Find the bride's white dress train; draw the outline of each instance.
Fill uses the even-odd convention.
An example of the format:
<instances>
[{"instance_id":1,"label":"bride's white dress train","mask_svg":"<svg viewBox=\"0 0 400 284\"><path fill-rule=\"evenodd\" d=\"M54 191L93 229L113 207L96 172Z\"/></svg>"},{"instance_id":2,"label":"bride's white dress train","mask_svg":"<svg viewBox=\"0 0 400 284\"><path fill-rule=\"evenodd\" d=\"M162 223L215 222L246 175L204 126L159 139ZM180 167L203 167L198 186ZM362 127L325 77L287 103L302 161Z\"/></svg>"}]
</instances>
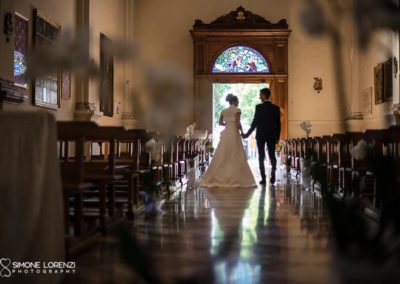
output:
<instances>
[{"instance_id":1,"label":"bride's white dress train","mask_svg":"<svg viewBox=\"0 0 400 284\"><path fill-rule=\"evenodd\" d=\"M240 134L236 124L236 114L241 110L234 106L230 106L222 111L222 116L226 126L221 134L220 141L217 147L212 160L206 172L199 182L199 186L208 187L255 187L256 185L254 177L248 164L246 155L243 146Z\"/></svg>"}]
</instances>

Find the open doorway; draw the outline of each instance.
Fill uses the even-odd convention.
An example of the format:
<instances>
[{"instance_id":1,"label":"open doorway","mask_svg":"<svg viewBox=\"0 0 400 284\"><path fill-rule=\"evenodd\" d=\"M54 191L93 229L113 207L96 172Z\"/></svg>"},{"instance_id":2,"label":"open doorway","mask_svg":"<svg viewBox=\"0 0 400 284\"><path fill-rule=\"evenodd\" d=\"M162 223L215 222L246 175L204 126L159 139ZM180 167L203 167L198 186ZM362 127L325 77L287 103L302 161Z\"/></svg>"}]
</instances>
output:
<instances>
[{"instance_id":1,"label":"open doorway","mask_svg":"<svg viewBox=\"0 0 400 284\"><path fill-rule=\"evenodd\" d=\"M241 120L242 126L245 133L249 128L253 118L256 104L260 104L259 95L259 90L266 87L269 87L269 83L214 83L213 86L213 147L217 146L220 138L220 134L224 127L218 125L220 114L222 110L228 107L228 104L225 100L226 95L230 93L236 95L239 99L239 107L242 111ZM255 138L255 132L253 135L242 142L248 159L257 159L257 154Z\"/></svg>"}]
</instances>

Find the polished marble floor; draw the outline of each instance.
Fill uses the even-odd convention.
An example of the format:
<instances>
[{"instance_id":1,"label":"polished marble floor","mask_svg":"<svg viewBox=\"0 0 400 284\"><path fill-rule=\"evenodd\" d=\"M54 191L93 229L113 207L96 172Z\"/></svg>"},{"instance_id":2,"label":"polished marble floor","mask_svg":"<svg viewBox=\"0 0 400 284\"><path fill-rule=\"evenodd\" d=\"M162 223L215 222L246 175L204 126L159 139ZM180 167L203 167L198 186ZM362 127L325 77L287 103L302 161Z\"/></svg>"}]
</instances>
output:
<instances>
[{"instance_id":1,"label":"polished marble floor","mask_svg":"<svg viewBox=\"0 0 400 284\"><path fill-rule=\"evenodd\" d=\"M130 250L132 255L145 254L149 262L139 265L141 269L155 276L154 283L337 283L331 268L332 264L331 241L329 236L327 219L318 196L302 187L298 181L286 178L278 171L276 186L267 185L252 189L207 189L197 188L178 191L171 199L162 203L156 216L144 218L125 225L125 229L134 237L142 251ZM111 235L100 244L81 256L77 260L77 274L66 279L66 283L147 283L137 275L138 267L134 270L125 265L120 256L118 239Z\"/></svg>"}]
</instances>

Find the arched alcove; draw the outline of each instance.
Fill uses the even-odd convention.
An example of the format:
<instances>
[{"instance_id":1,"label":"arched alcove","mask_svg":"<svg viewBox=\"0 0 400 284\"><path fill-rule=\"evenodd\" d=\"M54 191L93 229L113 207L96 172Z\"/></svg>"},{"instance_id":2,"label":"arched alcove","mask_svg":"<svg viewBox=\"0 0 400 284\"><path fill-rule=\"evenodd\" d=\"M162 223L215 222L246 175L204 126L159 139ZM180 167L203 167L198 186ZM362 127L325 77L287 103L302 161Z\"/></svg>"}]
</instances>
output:
<instances>
[{"instance_id":1,"label":"arched alcove","mask_svg":"<svg viewBox=\"0 0 400 284\"><path fill-rule=\"evenodd\" d=\"M265 82L269 83L272 93L271 100L281 107L282 117L281 116L282 125L281 138L287 138L288 117L288 38L291 32L285 20L281 20L277 23L272 23L262 17L244 9L242 6L233 11L220 17L208 24L196 19L191 32L193 38L194 90L194 119L199 128L212 130L212 87L213 83L256 83ZM259 57L264 59L268 67L268 73L259 70L252 72L214 72L214 66L219 56L231 48L241 46L254 51Z\"/></svg>"}]
</instances>

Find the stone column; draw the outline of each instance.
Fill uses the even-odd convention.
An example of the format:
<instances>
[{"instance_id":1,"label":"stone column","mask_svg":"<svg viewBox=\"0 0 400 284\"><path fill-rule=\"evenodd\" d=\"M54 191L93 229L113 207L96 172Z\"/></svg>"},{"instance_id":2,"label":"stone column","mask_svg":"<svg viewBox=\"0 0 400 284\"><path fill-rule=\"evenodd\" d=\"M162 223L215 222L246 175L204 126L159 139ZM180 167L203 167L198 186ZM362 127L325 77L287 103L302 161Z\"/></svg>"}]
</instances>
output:
<instances>
[{"instance_id":1,"label":"stone column","mask_svg":"<svg viewBox=\"0 0 400 284\"><path fill-rule=\"evenodd\" d=\"M132 63L128 61L124 63L124 70L123 75L125 84L123 89L124 93L122 104L123 108L122 119L122 124L127 128L135 128L137 125L136 114L135 116L134 107L135 101L133 89L134 89L134 67ZM125 6L124 11L125 11L124 18L124 36L127 41L133 42L135 39L135 22L136 0L125 0L124 5Z\"/></svg>"},{"instance_id":2,"label":"stone column","mask_svg":"<svg viewBox=\"0 0 400 284\"><path fill-rule=\"evenodd\" d=\"M348 131L361 131L363 127L363 115L361 109L361 96L359 80L359 50L357 41L356 28L352 17L353 1L351 1L349 8L350 9L349 16L344 19L344 30L342 31L344 35L349 35L344 41L344 45L346 49L345 53L346 59L342 62L348 62L344 69L347 74L347 79L346 81L349 98L347 99L347 103L349 104L347 116L348 126Z\"/></svg>"},{"instance_id":3,"label":"stone column","mask_svg":"<svg viewBox=\"0 0 400 284\"><path fill-rule=\"evenodd\" d=\"M94 103L89 102L89 76L84 77L76 78L75 83L76 96L75 117L76 120L82 120L86 121L91 120L95 120L102 116L102 113L96 110ZM76 0L76 34L78 35L82 34L89 35L89 18L90 0ZM88 49L84 51L86 54L86 60L87 60L86 64L89 64L89 45Z\"/></svg>"}]
</instances>

